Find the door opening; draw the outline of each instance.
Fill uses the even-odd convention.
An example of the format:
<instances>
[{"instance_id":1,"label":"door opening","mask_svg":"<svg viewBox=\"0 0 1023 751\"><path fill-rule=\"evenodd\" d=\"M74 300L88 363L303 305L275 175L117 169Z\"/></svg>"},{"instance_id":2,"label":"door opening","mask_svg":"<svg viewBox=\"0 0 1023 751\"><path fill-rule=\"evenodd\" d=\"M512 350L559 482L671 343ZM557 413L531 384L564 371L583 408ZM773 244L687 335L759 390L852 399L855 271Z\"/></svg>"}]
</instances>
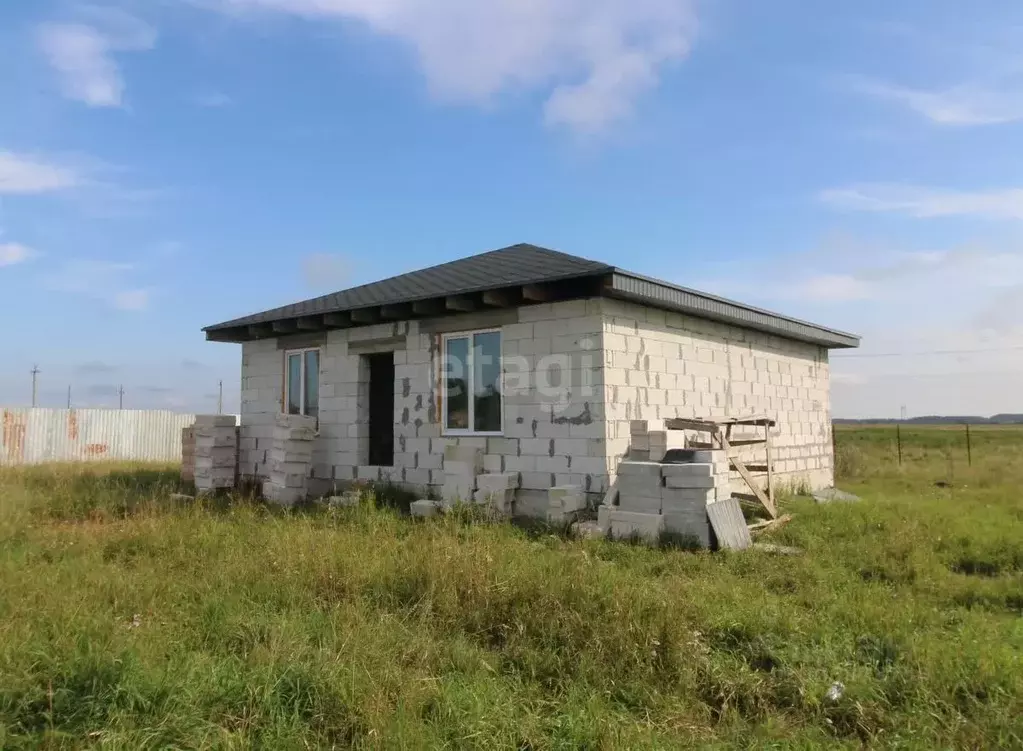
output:
<instances>
[{"instance_id":1,"label":"door opening","mask_svg":"<svg viewBox=\"0 0 1023 751\"><path fill-rule=\"evenodd\" d=\"M393 466L394 458L394 429L395 377L394 356L393 352L367 355L369 367L369 466Z\"/></svg>"}]
</instances>

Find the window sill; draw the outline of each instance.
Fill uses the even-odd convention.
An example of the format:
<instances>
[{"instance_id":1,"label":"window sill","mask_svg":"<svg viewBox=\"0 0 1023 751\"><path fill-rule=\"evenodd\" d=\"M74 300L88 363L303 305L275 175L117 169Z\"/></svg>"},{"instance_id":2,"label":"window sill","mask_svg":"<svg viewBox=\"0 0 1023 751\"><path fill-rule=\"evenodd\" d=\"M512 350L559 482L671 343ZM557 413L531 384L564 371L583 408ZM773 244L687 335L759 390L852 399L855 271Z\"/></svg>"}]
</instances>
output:
<instances>
[{"instance_id":1,"label":"window sill","mask_svg":"<svg viewBox=\"0 0 1023 751\"><path fill-rule=\"evenodd\" d=\"M441 436L446 438L473 437L504 437L504 431L488 432L453 430L446 430L442 429Z\"/></svg>"}]
</instances>

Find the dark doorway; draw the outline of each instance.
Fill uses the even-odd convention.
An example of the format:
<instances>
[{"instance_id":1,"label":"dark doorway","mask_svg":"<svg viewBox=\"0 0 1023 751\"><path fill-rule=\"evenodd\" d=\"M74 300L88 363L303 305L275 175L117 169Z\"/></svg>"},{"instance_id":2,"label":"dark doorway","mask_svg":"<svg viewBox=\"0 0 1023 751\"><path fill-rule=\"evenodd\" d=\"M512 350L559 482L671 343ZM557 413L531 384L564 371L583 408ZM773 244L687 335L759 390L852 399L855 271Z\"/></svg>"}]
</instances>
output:
<instances>
[{"instance_id":1,"label":"dark doorway","mask_svg":"<svg viewBox=\"0 0 1023 751\"><path fill-rule=\"evenodd\" d=\"M379 354L367 355L369 366L369 466L393 466L394 456L394 432L395 372L393 351Z\"/></svg>"}]
</instances>

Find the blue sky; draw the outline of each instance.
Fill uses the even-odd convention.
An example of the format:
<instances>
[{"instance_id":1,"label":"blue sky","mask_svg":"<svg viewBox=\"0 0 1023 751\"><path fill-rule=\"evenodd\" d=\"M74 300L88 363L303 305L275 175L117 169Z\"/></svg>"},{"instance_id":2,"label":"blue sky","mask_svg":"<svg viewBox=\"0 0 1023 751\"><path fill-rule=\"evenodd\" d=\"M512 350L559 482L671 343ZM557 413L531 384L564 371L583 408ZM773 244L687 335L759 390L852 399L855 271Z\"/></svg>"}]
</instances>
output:
<instances>
[{"instance_id":1,"label":"blue sky","mask_svg":"<svg viewBox=\"0 0 1023 751\"><path fill-rule=\"evenodd\" d=\"M0 309L7 324L0 363L0 404L27 403L32 364L40 365L40 403L62 406L70 383L76 406L116 404L116 387L124 384L126 406L208 411L223 379L227 409L237 404L240 352L236 345L207 343L198 329L210 323L514 242L545 245L864 335L864 347L852 357L835 357L833 409L840 416L1023 411L1023 49L1023 7L1009 1L909 0L838 3L668 0L128 0L94 3L7 0L0 5Z\"/></svg>"}]
</instances>

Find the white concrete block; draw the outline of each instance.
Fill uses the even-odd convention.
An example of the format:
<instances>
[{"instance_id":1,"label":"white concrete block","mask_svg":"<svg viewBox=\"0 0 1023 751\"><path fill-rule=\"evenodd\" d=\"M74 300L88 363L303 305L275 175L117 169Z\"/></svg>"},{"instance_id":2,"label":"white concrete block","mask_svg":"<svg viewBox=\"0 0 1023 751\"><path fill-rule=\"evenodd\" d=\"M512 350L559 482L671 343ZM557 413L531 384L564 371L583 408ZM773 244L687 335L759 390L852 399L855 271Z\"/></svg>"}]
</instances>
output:
<instances>
[{"instance_id":1,"label":"white concrete block","mask_svg":"<svg viewBox=\"0 0 1023 751\"><path fill-rule=\"evenodd\" d=\"M409 506L412 517L425 518L433 517L441 514L443 506L442 502L425 499L415 501Z\"/></svg>"},{"instance_id":2,"label":"white concrete block","mask_svg":"<svg viewBox=\"0 0 1023 751\"><path fill-rule=\"evenodd\" d=\"M686 476L673 475L664 478L665 488L687 488L712 489L717 485L718 481L715 476L707 475L694 475Z\"/></svg>"},{"instance_id":3,"label":"white concrete block","mask_svg":"<svg viewBox=\"0 0 1023 751\"><path fill-rule=\"evenodd\" d=\"M199 428L212 428L235 427L237 423L237 418L232 415L221 415L196 415L193 426Z\"/></svg>"},{"instance_id":4,"label":"white concrete block","mask_svg":"<svg viewBox=\"0 0 1023 751\"><path fill-rule=\"evenodd\" d=\"M646 496L622 493L619 497L619 508L625 511L650 514L657 514L661 513L662 507L662 500L660 496Z\"/></svg>"},{"instance_id":5,"label":"white concrete block","mask_svg":"<svg viewBox=\"0 0 1023 751\"><path fill-rule=\"evenodd\" d=\"M654 462L643 462L630 460L619 463L618 472L619 477L640 476L654 477L659 479L662 474L662 464Z\"/></svg>"},{"instance_id":6,"label":"white concrete block","mask_svg":"<svg viewBox=\"0 0 1023 751\"><path fill-rule=\"evenodd\" d=\"M655 545L658 541L664 529L664 517L659 514L648 514L627 512L619 509L614 509L609 514L611 530L611 536L617 539L627 539L635 536Z\"/></svg>"}]
</instances>

